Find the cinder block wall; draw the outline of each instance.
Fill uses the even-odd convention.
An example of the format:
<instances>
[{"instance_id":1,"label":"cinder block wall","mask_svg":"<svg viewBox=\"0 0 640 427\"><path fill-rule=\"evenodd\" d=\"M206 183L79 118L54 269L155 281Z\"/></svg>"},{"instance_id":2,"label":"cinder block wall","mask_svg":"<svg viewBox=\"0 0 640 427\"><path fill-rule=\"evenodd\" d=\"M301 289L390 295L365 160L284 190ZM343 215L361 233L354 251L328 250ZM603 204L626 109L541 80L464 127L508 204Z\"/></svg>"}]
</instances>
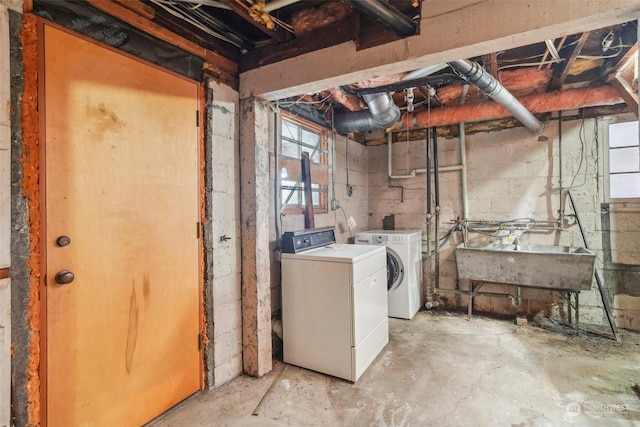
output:
<instances>
[{"instance_id":1,"label":"cinder block wall","mask_svg":"<svg viewBox=\"0 0 640 427\"><path fill-rule=\"evenodd\" d=\"M368 228L368 187L369 183L368 174L368 153L366 147L339 135L335 135L335 162L331 171L328 198L330 202L334 197L342 208L335 211L330 210L326 213L315 214L315 227L334 226L336 231L336 240L340 243L352 242L351 236ZM281 291L280 264L274 257L271 270L272 278L271 298L272 310L274 314L281 309ZM281 232L300 230L304 229L304 218L302 214L282 216L282 227ZM275 228L275 212L273 204L273 196L274 184L273 179L270 184L271 198L270 214L271 246L275 252L277 238ZM353 216L357 224L356 228L350 231L346 224L345 217ZM347 168L349 177L349 184L353 189L351 196L347 196ZM273 148L269 155L273 157ZM329 157L332 158L330 149Z\"/></svg>"},{"instance_id":2,"label":"cinder block wall","mask_svg":"<svg viewBox=\"0 0 640 427\"><path fill-rule=\"evenodd\" d=\"M533 136L524 128L466 136L469 220L503 221L530 217L538 221L556 221L559 214L559 142L557 121L551 121L540 136ZM592 120L576 120L562 124L562 164L563 188L570 187L591 249L597 253L597 266L603 273L618 325L630 329L640 329L640 294L630 286L640 263L640 223L630 217L638 210L612 212L609 221L601 212L601 188L603 184L599 176L599 144L603 143L602 132L603 124ZM419 174L414 178L388 180L387 173L387 145L369 148L369 208L373 213L369 219L369 228L380 228L385 215L394 214L396 228L413 228L423 230L423 242L426 237L426 174ZM506 297L474 297L474 310L504 315L523 313L531 315L541 312L566 316L567 304L557 292L522 288L522 304L515 308ZM459 232L441 252L440 275L441 296L447 307L466 308L466 296L444 291L454 289L467 289L468 283L458 283L454 247L462 240ZM452 221L462 217L461 174L457 172L441 172L440 177L440 236L453 225ZM408 174L412 169L425 167L425 140L393 143L393 175ZM581 236L573 218L564 220L565 230L541 232L525 232L520 239L522 244L584 246ZM600 297L594 281L592 290L580 294L581 321L604 325L605 318ZM458 139L438 138L439 162L441 166L454 165L460 162ZM486 284L482 291L516 295L516 288L508 285ZM489 237L471 232L470 241L488 241ZM562 201L566 213L572 213L566 196ZM402 190L394 186L402 186L405 200L401 201Z\"/></svg>"},{"instance_id":3,"label":"cinder block wall","mask_svg":"<svg viewBox=\"0 0 640 427\"><path fill-rule=\"evenodd\" d=\"M211 170L212 182L212 193L211 198L212 212L211 237L210 242L212 254L212 288L210 306L213 310L213 321L209 320L211 335L209 339L213 341L213 387L227 382L242 373L242 326L241 271L240 199L239 184L239 163L238 93L226 86L211 83L210 120L212 160Z\"/></svg>"}]
</instances>

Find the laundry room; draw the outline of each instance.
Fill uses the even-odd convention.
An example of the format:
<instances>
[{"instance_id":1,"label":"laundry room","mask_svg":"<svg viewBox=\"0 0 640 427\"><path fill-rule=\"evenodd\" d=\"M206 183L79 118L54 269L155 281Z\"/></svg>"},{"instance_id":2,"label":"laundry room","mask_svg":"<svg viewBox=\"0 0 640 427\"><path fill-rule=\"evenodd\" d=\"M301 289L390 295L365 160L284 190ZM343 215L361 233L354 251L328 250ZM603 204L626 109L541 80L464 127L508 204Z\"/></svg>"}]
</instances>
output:
<instances>
[{"instance_id":1,"label":"laundry room","mask_svg":"<svg viewBox=\"0 0 640 427\"><path fill-rule=\"evenodd\" d=\"M0 0L0 426L211 426L634 425L640 422L640 146L638 64L640 5L636 0L523 1L365 0Z\"/></svg>"}]
</instances>

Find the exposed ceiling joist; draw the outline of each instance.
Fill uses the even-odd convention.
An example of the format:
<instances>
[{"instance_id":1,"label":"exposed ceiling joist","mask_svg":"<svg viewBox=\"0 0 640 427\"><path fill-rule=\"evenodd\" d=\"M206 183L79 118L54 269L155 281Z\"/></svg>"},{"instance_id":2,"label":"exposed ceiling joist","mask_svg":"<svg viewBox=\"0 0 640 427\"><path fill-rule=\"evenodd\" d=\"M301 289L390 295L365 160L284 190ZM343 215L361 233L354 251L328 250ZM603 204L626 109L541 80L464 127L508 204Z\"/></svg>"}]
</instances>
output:
<instances>
[{"instance_id":1,"label":"exposed ceiling joist","mask_svg":"<svg viewBox=\"0 0 640 427\"><path fill-rule=\"evenodd\" d=\"M589 36L589 32L584 32L573 47L573 48L564 61L555 65L553 74L548 89L550 91L560 89L564 83L568 75L571 68L575 62Z\"/></svg>"},{"instance_id":2,"label":"exposed ceiling joist","mask_svg":"<svg viewBox=\"0 0 640 427\"><path fill-rule=\"evenodd\" d=\"M587 107L619 104L624 101L616 89L609 85L602 86L585 88L530 95L519 99L523 106L533 113L542 113L556 111L572 110ZM401 120L402 124L411 123L414 128L448 125L464 122L478 122L510 117L511 113L499 104L492 101L488 101L478 104L469 104L421 111L411 117L405 114Z\"/></svg>"},{"instance_id":3,"label":"exposed ceiling joist","mask_svg":"<svg viewBox=\"0 0 640 427\"><path fill-rule=\"evenodd\" d=\"M118 3L130 10L137 13L142 16L150 20L155 17L155 10L151 7L145 4L138 0L114 0Z\"/></svg>"},{"instance_id":4,"label":"exposed ceiling joist","mask_svg":"<svg viewBox=\"0 0 640 427\"><path fill-rule=\"evenodd\" d=\"M226 5L234 12L242 17L246 21L277 42L283 42L286 38L286 34L282 28L274 23L271 16L266 12L262 12L258 9L253 9L246 4L243 0L220 0L222 4Z\"/></svg>"}]
</instances>

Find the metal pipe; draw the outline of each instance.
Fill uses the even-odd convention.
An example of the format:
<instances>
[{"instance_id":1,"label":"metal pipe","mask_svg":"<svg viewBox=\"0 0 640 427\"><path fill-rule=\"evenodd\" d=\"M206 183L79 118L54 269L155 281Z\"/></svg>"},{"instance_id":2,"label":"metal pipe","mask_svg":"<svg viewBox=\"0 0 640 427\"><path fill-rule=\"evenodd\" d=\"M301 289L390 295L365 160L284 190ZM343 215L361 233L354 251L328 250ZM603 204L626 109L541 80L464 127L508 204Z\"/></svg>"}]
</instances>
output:
<instances>
[{"instance_id":1,"label":"metal pipe","mask_svg":"<svg viewBox=\"0 0 640 427\"><path fill-rule=\"evenodd\" d=\"M414 21L386 2L375 0L349 0L353 5L357 9L372 19L392 29L401 37L414 35L416 31L416 24Z\"/></svg>"},{"instance_id":2,"label":"metal pipe","mask_svg":"<svg viewBox=\"0 0 640 427\"><path fill-rule=\"evenodd\" d=\"M297 2L301 0L274 0L266 3L264 7L263 6L262 11L267 12L267 13L284 7Z\"/></svg>"},{"instance_id":3,"label":"metal pipe","mask_svg":"<svg viewBox=\"0 0 640 427\"><path fill-rule=\"evenodd\" d=\"M395 104L389 93L366 94L363 97L369 108L368 111L351 112L338 114L335 117L335 121L334 126L337 133L344 135L353 132L361 133L365 132L369 132L376 129L384 129L390 127L396 123L401 115L399 108Z\"/></svg>"},{"instance_id":4,"label":"metal pipe","mask_svg":"<svg viewBox=\"0 0 640 427\"><path fill-rule=\"evenodd\" d=\"M436 241L434 274L435 276L435 281L434 288L439 289L439 262L440 258L439 241L439 225L440 215L439 192L439 179L438 158L437 135L437 128L433 126L432 131L433 155L434 179L435 212L435 233Z\"/></svg>"},{"instance_id":5,"label":"metal pipe","mask_svg":"<svg viewBox=\"0 0 640 427\"><path fill-rule=\"evenodd\" d=\"M429 76L434 73L442 70L448 67L449 65L445 63L439 64L424 67L420 69L410 72L403 76L400 80L404 82L404 81L408 81L420 79Z\"/></svg>"},{"instance_id":6,"label":"metal pipe","mask_svg":"<svg viewBox=\"0 0 640 427\"><path fill-rule=\"evenodd\" d=\"M620 339L611 308L608 296L605 292L604 286L601 279L597 268L594 268L594 273L599 292L604 306L606 316L615 340L620 342ZM575 219L578 226L586 249L589 249L589 246L586 235L579 217L574 200L570 191L568 191L569 202L574 213ZM578 293L576 293L576 316L578 316L578 300L577 302Z\"/></svg>"},{"instance_id":7,"label":"metal pipe","mask_svg":"<svg viewBox=\"0 0 640 427\"><path fill-rule=\"evenodd\" d=\"M394 92L401 91L406 89L424 86L437 87L453 85L464 85L468 83L465 80L454 74L441 74L443 75L431 76L424 76L419 78L408 80L401 78L399 82L379 86L363 88L350 88L344 85L340 86L340 90L347 94L359 96L370 94L376 94L386 92ZM416 70L416 72L423 71L421 70Z\"/></svg>"},{"instance_id":8,"label":"metal pipe","mask_svg":"<svg viewBox=\"0 0 640 427\"><path fill-rule=\"evenodd\" d=\"M281 139L281 110L276 107L274 115L274 166L275 170L274 191L274 208L275 226L276 240L278 243L277 247L280 248L281 232L281 226L280 221L282 220L281 213L281 177L279 157L279 142Z\"/></svg>"},{"instance_id":9,"label":"metal pipe","mask_svg":"<svg viewBox=\"0 0 640 427\"><path fill-rule=\"evenodd\" d=\"M463 220L467 220L469 216L468 205L468 195L467 172L466 147L466 134L464 121L459 124L459 149L460 153L461 175L462 208L463 210ZM460 106L465 103L468 92L469 86L464 85L460 100Z\"/></svg>"},{"instance_id":10,"label":"metal pipe","mask_svg":"<svg viewBox=\"0 0 640 427\"><path fill-rule=\"evenodd\" d=\"M433 307L433 297L431 273L431 221L432 217L431 190L431 154L429 140L429 132L427 129L425 145L425 170L427 175L426 178L426 228L427 251L426 266L426 299L425 308L429 309Z\"/></svg>"},{"instance_id":11,"label":"metal pipe","mask_svg":"<svg viewBox=\"0 0 640 427\"><path fill-rule=\"evenodd\" d=\"M478 63L464 59L450 62L448 63L454 70L458 71L465 80L477 87L495 101L501 105L507 110L533 133L538 134L543 131L544 125L512 95L512 94Z\"/></svg>"},{"instance_id":12,"label":"metal pipe","mask_svg":"<svg viewBox=\"0 0 640 427\"><path fill-rule=\"evenodd\" d=\"M558 164L559 186L559 210L558 208L560 229L562 230L564 227L564 218L563 199L562 190L563 192L562 167L562 111L558 111Z\"/></svg>"},{"instance_id":13,"label":"metal pipe","mask_svg":"<svg viewBox=\"0 0 640 427\"><path fill-rule=\"evenodd\" d=\"M484 292L478 291L474 293L474 296L497 297L501 297L516 300L512 295L508 294L493 292ZM463 295L468 295L469 293L468 291L459 289L443 289L445 288L439 290L439 292L460 294Z\"/></svg>"}]
</instances>

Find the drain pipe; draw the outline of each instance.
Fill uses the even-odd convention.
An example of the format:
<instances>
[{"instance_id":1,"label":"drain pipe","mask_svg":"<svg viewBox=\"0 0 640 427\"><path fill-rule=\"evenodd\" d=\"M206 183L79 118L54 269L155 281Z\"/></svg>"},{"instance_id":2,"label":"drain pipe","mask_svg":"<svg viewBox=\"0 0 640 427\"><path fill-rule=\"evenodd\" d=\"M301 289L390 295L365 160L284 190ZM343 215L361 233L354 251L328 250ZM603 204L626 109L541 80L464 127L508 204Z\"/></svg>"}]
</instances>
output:
<instances>
[{"instance_id":1,"label":"drain pipe","mask_svg":"<svg viewBox=\"0 0 640 427\"><path fill-rule=\"evenodd\" d=\"M475 62L464 59L455 61L449 62L450 67L459 73L461 77L480 89L496 102L501 105L507 110L534 134L538 134L543 131L544 125L511 94L508 90L480 65Z\"/></svg>"},{"instance_id":2,"label":"drain pipe","mask_svg":"<svg viewBox=\"0 0 640 427\"><path fill-rule=\"evenodd\" d=\"M335 129L337 133L344 135L354 132L359 133L370 132L377 129L385 129L395 124L399 119L401 115L400 111L389 93L377 93L375 94L365 94L363 97L368 106L369 110L365 111L343 113L335 115Z\"/></svg>"},{"instance_id":3,"label":"drain pipe","mask_svg":"<svg viewBox=\"0 0 640 427\"><path fill-rule=\"evenodd\" d=\"M466 147L466 138L465 123L461 122L459 125L459 146L461 170L461 186L462 198L463 220L465 221L469 218L468 205L468 197L467 174ZM465 103L467 94L468 94L469 85L465 85L463 88L459 104L462 105Z\"/></svg>"},{"instance_id":4,"label":"drain pipe","mask_svg":"<svg viewBox=\"0 0 640 427\"><path fill-rule=\"evenodd\" d=\"M425 308L430 309L434 307L431 272L431 228L432 222L431 185L431 154L429 136L431 135L428 128L426 134L425 161L426 165L425 169L426 173L426 236L427 243L426 266L426 299Z\"/></svg>"},{"instance_id":5,"label":"drain pipe","mask_svg":"<svg viewBox=\"0 0 640 427\"><path fill-rule=\"evenodd\" d=\"M439 193L439 178L437 136L437 128L433 126L432 131L433 157L434 179L435 212L435 235L436 245L435 249L434 272L435 280L434 287L437 291L439 287L439 265L440 255L439 232L440 216Z\"/></svg>"}]
</instances>

